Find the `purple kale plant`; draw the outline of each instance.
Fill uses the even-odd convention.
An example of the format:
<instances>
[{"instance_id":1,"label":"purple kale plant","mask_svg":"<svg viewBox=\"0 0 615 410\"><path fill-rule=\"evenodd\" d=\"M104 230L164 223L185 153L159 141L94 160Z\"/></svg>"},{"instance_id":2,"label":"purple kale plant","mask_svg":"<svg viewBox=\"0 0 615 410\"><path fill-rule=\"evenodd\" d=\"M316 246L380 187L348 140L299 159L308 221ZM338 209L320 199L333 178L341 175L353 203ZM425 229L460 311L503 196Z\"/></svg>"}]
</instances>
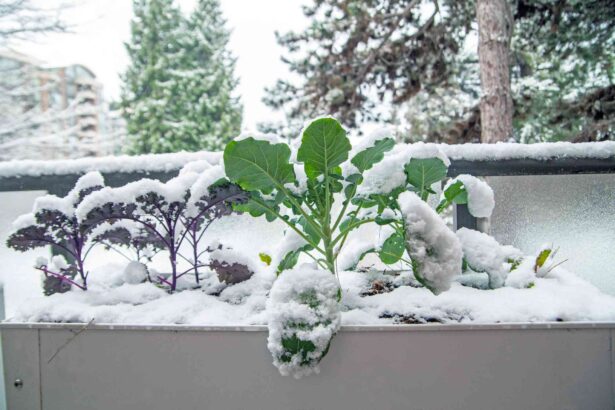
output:
<instances>
[{"instance_id":1,"label":"purple kale plant","mask_svg":"<svg viewBox=\"0 0 615 410\"><path fill-rule=\"evenodd\" d=\"M74 187L66 196L61 198L54 195L48 195L38 198L35 202L32 213L20 216L14 223L14 231L7 240L7 247L23 252L37 248L51 246L53 252L63 256L70 262L63 264L50 264L38 262L36 268L45 274L45 294L63 292L74 286L83 290L87 289L88 272L85 267L85 261L88 254L96 243L91 237L92 224L87 220L80 220L76 217L75 210L90 193L104 189L104 180L101 174L97 172L90 172L79 179Z\"/></svg>"},{"instance_id":2,"label":"purple kale plant","mask_svg":"<svg viewBox=\"0 0 615 410\"><path fill-rule=\"evenodd\" d=\"M171 292L176 290L179 279L190 272L194 273L197 286L199 282L199 268L210 266L200 260L204 251L200 251L199 245L207 229L214 220L233 212L233 204L246 202L246 194L235 185L226 180L220 167L212 167L200 175L194 172L183 173L165 183L156 180L146 179L131 183L119 188L106 188L94 193L81 203L76 213L79 220L94 224L113 224L119 221L129 221L140 226L147 233L139 237L157 248L162 248L168 252L171 272L168 277L160 275L156 278L158 282L167 286ZM191 266L183 271L179 268L181 259ZM121 240L126 245L128 236ZM189 254L185 254L185 248L189 248Z\"/></svg>"}]
</instances>

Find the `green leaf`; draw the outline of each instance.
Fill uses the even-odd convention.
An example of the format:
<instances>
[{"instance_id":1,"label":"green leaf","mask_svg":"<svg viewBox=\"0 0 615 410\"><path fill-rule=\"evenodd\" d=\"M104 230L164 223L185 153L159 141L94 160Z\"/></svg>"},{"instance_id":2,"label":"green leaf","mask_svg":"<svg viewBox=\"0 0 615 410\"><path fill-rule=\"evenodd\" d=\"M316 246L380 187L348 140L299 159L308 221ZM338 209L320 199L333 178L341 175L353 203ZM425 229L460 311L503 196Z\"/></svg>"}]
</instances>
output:
<instances>
[{"instance_id":1,"label":"green leaf","mask_svg":"<svg viewBox=\"0 0 615 410\"><path fill-rule=\"evenodd\" d=\"M303 232L316 244L320 243L321 237L320 232L319 232L309 223L308 222L305 217L301 216L298 220L298 224L302 227Z\"/></svg>"},{"instance_id":2,"label":"green leaf","mask_svg":"<svg viewBox=\"0 0 615 410\"><path fill-rule=\"evenodd\" d=\"M388 265L398 262L401 258L405 250L405 243L404 238L400 233L395 233L385 240L381 249L378 254L379 257L382 262Z\"/></svg>"},{"instance_id":3,"label":"green leaf","mask_svg":"<svg viewBox=\"0 0 615 410\"><path fill-rule=\"evenodd\" d=\"M405 166L405 171L408 183L415 187L423 200L426 200L431 190L431 185L445 178L447 174L448 169L445 163L441 159L437 158L417 159L413 158Z\"/></svg>"},{"instance_id":4,"label":"green leaf","mask_svg":"<svg viewBox=\"0 0 615 410\"><path fill-rule=\"evenodd\" d=\"M250 197L248 201L244 203L233 204L233 209L238 212L244 212L254 217L265 215L266 219L270 222L276 219L278 217L270 210L273 209L277 211L279 205L274 201L268 200L264 200L261 195L257 192L250 192ZM267 206L264 206L260 203L263 203Z\"/></svg>"},{"instance_id":5,"label":"green leaf","mask_svg":"<svg viewBox=\"0 0 615 410\"><path fill-rule=\"evenodd\" d=\"M310 364L309 354L316 350L314 343L309 340L303 340L297 337L297 336L294 332L291 337L286 337L282 338L281 343L284 350L280 358L281 362L290 362L295 356L299 356L301 360L301 365L306 365Z\"/></svg>"},{"instance_id":6,"label":"green leaf","mask_svg":"<svg viewBox=\"0 0 615 410\"><path fill-rule=\"evenodd\" d=\"M468 204L468 195L464 185L462 181L458 180L452 184L447 187L443 193L444 197L435 210L439 213L441 212L452 203L461 204Z\"/></svg>"},{"instance_id":7,"label":"green leaf","mask_svg":"<svg viewBox=\"0 0 615 410\"><path fill-rule=\"evenodd\" d=\"M284 144L274 144L264 141L256 140L252 137L239 141L232 141L228 143L224 151L224 164L227 177L247 191L260 191L266 193L270 192L277 186L295 182L295 176L293 166L289 163L290 153L289 147Z\"/></svg>"},{"instance_id":8,"label":"green leaf","mask_svg":"<svg viewBox=\"0 0 615 410\"><path fill-rule=\"evenodd\" d=\"M271 264L272 260L271 256L265 253L259 253L259 257L262 262L263 262L268 266Z\"/></svg>"},{"instance_id":9,"label":"green leaf","mask_svg":"<svg viewBox=\"0 0 615 410\"><path fill-rule=\"evenodd\" d=\"M342 126L335 119L329 118L322 118L312 122L305 130L302 137L302 142L297 154L297 160L304 163L306 175L313 180L320 175L326 174L333 168L338 166L348 159L348 154L351 148L351 145Z\"/></svg>"},{"instance_id":10,"label":"green leaf","mask_svg":"<svg viewBox=\"0 0 615 410\"><path fill-rule=\"evenodd\" d=\"M351 160L351 162L361 173L369 169L384 158L384 154L392 149L396 142L391 138L386 138L377 141L374 146L368 148L358 153Z\"/></svg>"},{"instance_id":11,"label":"green leaf","mask_svg":"<svg viewBox=\"0 0 615 410\"><path fill-rule=\"evenodd\" d=\"M545 263L548 259L552 252L552 249L547 248L547 249L542 250L537 257L535 262L534 271L537 273L539 268L543 267Z\"/></svg>"},{"instance_id":12,"label":"green leaf","mask_svg":"<svg viewBox=\"0 0 615 410\"><path fill-rule=\"evenodd\" d=\"M297 264L299 256L302 251L306 252L313 249L308 243L300 248L288 252L280 262L277 267L276 274L277 272L278 277L284 270L291 269Z\"/></svg>"}]
</instances>

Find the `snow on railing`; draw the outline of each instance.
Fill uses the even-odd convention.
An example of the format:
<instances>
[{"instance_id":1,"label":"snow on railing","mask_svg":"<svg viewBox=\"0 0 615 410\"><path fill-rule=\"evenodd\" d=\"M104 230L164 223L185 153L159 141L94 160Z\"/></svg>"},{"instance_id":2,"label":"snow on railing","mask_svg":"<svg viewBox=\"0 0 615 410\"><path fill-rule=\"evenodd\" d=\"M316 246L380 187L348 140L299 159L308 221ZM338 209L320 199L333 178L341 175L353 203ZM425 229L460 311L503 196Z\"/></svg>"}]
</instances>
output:
<instances>
[{"instance_id":1,"label":"snow on railing","mask_svg":"<svg viewBox=\"0 0 615 410\"><path fill-rule=\"evenodd\" d=\"M574 143L563 142L528 144L508 143L486 144L461 144L457 145L416 143L413 147L398 146L400 151L408 151L409 156L415 147L420 150L422 146L435 145L452 160L448 172L450 178L464 173L481 176L577 174L582 173L615 173L615 141L587 143ZM218 164L221 159L221 152L189 152L134 156L116 156L67 160L23 160L0 162L0 191L45 190L54 194L63 196L69 191L80 176L90 171L98 171L102 173L109 186L118 186L144 177L148 177L165 181L173 177L189 161L206 160L212 164ZM458 205L455 212L455 226L477 229L479 223L469 212L466 205Z\"/></svg>"},{"instance_id":2,"label":"snow on railing","mask_svg":"<svg viewBox=\"0 0 615 410\"><path fill-rule=\"evenodd\" d=\"M49 175L84 174L91 171L98 171L103 173L162 172L175 172L188 162L199 160L206 160L213 164L218 163L221 157L221 152L185 152L165 154L152 154L133 156L124 155L93 158L84 158L69 160L19 160L0 162L0 178L27 176L35 177Z\"/></svg>"},{"instance_id":3,"label":"snow on railing","mask_svg":"<svg viewBox=\"0 0 615 410\"><path fill-rule=\"evenodd\" d=\"M509 143L487 144L461 144L457 145L437 144L419 144L424 145L436 145L449 157L452 163L451 177L462 172L456 172L456 165L465 165L470 163L479 168L485 168L485 163L524 163L520 160L541 163L549 162L564 164L579 160L588 160L603 167L612 162L615 164L615 141L589 143L572 143L564 142L527 144ZM185 152L165 154L153 154L134 156L114 156L94 158L85 158L70 160L20 160L0 162L0 190L2 190L1 180L9 177L82 174L95 170L105 173L124 173L175 172L188 162L205 159L214 165L220 161L221 152ZM501 169L497 175L501 175L507 169ZM612 172L608 168L600 172ZM564 171L548 173L568 173ZM590 174L596 171L589 169Z\"/></svg>"}]
</instances>

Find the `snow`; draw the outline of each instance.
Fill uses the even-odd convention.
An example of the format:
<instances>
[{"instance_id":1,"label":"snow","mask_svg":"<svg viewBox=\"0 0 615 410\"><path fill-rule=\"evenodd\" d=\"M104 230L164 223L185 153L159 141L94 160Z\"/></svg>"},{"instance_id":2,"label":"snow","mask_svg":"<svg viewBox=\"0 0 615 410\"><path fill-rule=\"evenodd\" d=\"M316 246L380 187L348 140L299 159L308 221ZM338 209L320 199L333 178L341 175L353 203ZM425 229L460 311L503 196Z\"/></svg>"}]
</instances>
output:
<instances>
[{"instance_id":1,"label":"snow","mask_svg":"<svg viewBox=\"0 0 615 410\"><path fill-rule=\"evenodd\" d=\"M379 141L388 138L394 138L394 133L393 129L386 127L378 128L366 135L361 137L358 136L349 138L352 146L351 152L349 156L351 158L358 153L368 148L372 147Z\"/></svg>"},{"instance_id":2,"label":"snow","mask_svg":"<svg viewBox=\"0 0 615 410\"><path fill-rule=\"evenodd\" d=\"M471 215L478 218L486 218L490 217L495 206L494 193L487 183L473 176L465 174L461 174L448 182L444 189L445 190L451 185L457 181L462 181L468 196L468 209Z\"/></svg>"},{"instance_id":3,"label":"snow","mask_svg":"<svg viewBox=\"0 0 615 410\"><path fill-rule=\"evenodd\" d=\"M407 245L408 252L413 261L417 262L419 266L419 273L437 295L449 289L452 279L461 273L462 259L462 248L459 239L446 225L444 221L427 203L423 201L413 192L404 192L399 197L400 208L406 225Z\"/></svg>"},{"instance_id":4,"label":"snow","mask_svg":"<svg viewBox=\"0 0 615 410\"><path fill-rule=\"evenodd\" d=\"M198 176L190 189L190 198L187 205L187 216L195 217L199 212L199 210L195 203L204 197L209 195L209 188L216 182L225 177L224 169L222 165L217 165L215 166L211 166L200 173L200 175L194 174ZM182 175L190 175L187 171Z\"/></svg>"},{"instance_id":5,"label":"snow","mask_svg":"<svg viewBox=\"0 0 615 410\"><path fill-rule=\"evenodd\" d=\"M268 347L273 357L273 362L282 375L292 375L296 378L319 372L318 364L326 353L333 337L338 332L341 321L340 311L336 298L339 287L337 280L330 272L315 269L310 265L302 265L297 268L283 272L273 285L267 303L268 326L269 328ZM297 352L290 352L283 344L283 340L291 340L296 337L303 343L311 344L312 349L301 349Z\"/></svg>"},{"instance_id":6,"label":"snow","mask_svg":"<svg viewBox=\"0 0 615 410\"><path fill-rule=\"evenodd\" d=\"M449 291L436 296L426 289L409 286L396 287L391 292L362 297L373 278L369 273L348 271L339 273L343 297L341 304L341 324L346 325L378 325L396 323L397 318L414 317L418 322L436 319L444 323L504 323L568 321L615 321L615 297L601 293L596 287L560 267L555 267L546 278L531 278L532 286L513 287L508 283L518 270L509 275L506 287L490 290L475 289L453 282ZM225 288L219 296L210 295L202 289L186 290L172 294L150 283L128 284L121 280L126 265L107 265L92 272L87 293L78 289L48 297L29 296L12 305L9 322L69 322L86 323L93 319L100 324L181 324L204 325L266 325L274 311L266 311L267 295L276 276L259 271L247 281ZM303 287L314 270L301 267L306 279L299 286ZM526 258L528 269L518 268L519 272L530 272L532 267L531 258ZM316 277L323 280L334 279L330 273L325 272ZM38 282L38 274L28 271L28 277ZM280 277L290 279L293 275L287 276L290 271L285 271ZM289 284L284 286L284 295L290 293ZM282 321L282 310L275 316Z\"/></svg>"},{"instance_id":7,"label":"snow","mask_svg":"<svg viewBox=\"0 0 615 410\"><path fill-rule=\"evenodd\" d=\"M124 283L133 285L145 282L147 280L148 274L147 266L142 263L135 261L130 261L126 266L123 272L123 281Z\"/></svg>"},{"instance_id":8,"label":"snow","mask_svg":"<svg viewBox=\"0 0 615 410\"><path fill-rule=\"evenodd\" d=\"M358 325L394 323L396 318L406 317L415 318L418 322L432 320L447 323L506 323L568 321L615 321L615 298L600 292L597 288L572 274L560 268L555 268L548 278L537 278L531 288L518 289L510 287L504 287L492 290L482 290L463 286L458 283L453 283L449 291L435 296L425 289L408 286L399 287L390 292L362 298L356 296L358 282L367 280L364 273L346 272L340 274L344 296L343 304L350 303L353 309L344 311L342 315L342 325Z\"/></svg>"},{"instance_id":9,"label":"snow","mask_svg":"<svg viewBox=\"0 0 615 410\"><path fill-rule=\"evenodd\" d=\"M602 142L575 143L565 142L537 143L531 144L509 143L500 142L495 144L473 144L473 143L453 145L441 144L434 144L439 146L448 157L453 160L462 160L479 161L513 159L538 159L542 160L546 159L563 158L610 158L615 156L615 141L606 141Z\"/></svg>"},{"instance_id":10,"label":"snow","mask_svg":"<svg viewBox=\"0 0 615 410\"><path fill-rule=\"evenodd\" d=\"M202 152L185 152L165 154L151 154L135 156L124 155L94 158L84 158L72 160L48 160L44 161L34 160L7 161L0 163L0 177L33 176L75 174L82 174L91 171L98 171L103 173L116 172L165 172L176 171L189 162L201 160L207 160L211 165L221 163L221 153L201 151Z\"/></svg>"},{"instance_id":11,"label":"snow","mask_svg":"<svg viewBox=\"0 0 615 410\"><path fill-rule=\"evenodd\" d=\"M229 265L238 264L246 266L250 272L255 272L261 269L260 261L257 261L255 258L251 257L244 252L222 245L221 246L209 245L209 248L217 248L209 254L209 259L227 263Z\"/></svg>"},{"instance_id":12,"label":"snow","mask_svg":"<svg viewBox=\"0 0 615 410\"><path fill-rule=\"evenodd\" d=\"M384 159L363 174L364 178L363 182L358 188L357 192L359 196L374 193L380 193L385 194L406 183L406 176L404 170L404 166L409 162L411 158L423 159L428 158L439 158L449 167L450 161L438 144L426 144L421 142L413 144L398 144L390 151L386 153Z\"/></svg>"},{"instance_id":13,"label":"snow","mask_svg":"<svg viewBox=\"0 0 615 410\"><path fill-rule=\"evenodd\" d=\"M508 143L484 144L464 144L452 145L427 143L399 144L390 152L386 154L388 160L407 162L411 156L418 158L428 157L435 153L440 157L455 160L481 161L511 159L596 158L615 158L615 141L604 141L602 142L580 143L561 142L528 144ZM0 163L0 177L82 174L94 170L104 173L113 172L168 172L178 170L188 163L194 161L205 160L213 165L221 163L221 152L185 152L165 154L153 154L134 156L125 155L94 158L83 158L71 160L14 160ZM251 137L272 142L279 142L279 138L267 134L249 133L237 138ZM355 144L366 144L370 141L385 136L388 132L385 130L373 132L373 138L367 136L365 141L353 140Z\"/></svg>"},{"instance_id":14,"label":"snow","mask_svg":"<svg viewBox=\"0 0 615 410\"><path fill-rule=\"evenodd\" d=\"M157 180L147 179L143 179L130 183L118 188L106 187L87 196L76 209L75 214L79 220L85 220L90 211L109 202L120 203L134 203L139 196L152 192L160 194L169 204L173 202L182 202L187 190L188 190L198 177L198 174L190 172L178 176L164 183Z\"/></svg>"},{"instance_id":15,"label":"snow","mask_svg":"<svg viewBox=\"0 0 615 410\"><path fill-rule=\"evenodd\" d=\"M503 286L512 266L509 260L519 260L522 256L522 252L511 246L502 246L492 237L484 233L465 228L462 228L455 232L461 243L464 257L471 268L478 272L485 272L489 277L490 287L495 288Z\"/></svg>"},{"instance_id":16,"label":"snow","mask_svg":"<svg viewBox=\"0 0 615 410\"><path fill-rule=\"evenodd\" d=\"M69 266L64 256L60 255L55 255L51 257L50 263L52 268L57 272L68 268Z\"/></svg>"}]
</instances>

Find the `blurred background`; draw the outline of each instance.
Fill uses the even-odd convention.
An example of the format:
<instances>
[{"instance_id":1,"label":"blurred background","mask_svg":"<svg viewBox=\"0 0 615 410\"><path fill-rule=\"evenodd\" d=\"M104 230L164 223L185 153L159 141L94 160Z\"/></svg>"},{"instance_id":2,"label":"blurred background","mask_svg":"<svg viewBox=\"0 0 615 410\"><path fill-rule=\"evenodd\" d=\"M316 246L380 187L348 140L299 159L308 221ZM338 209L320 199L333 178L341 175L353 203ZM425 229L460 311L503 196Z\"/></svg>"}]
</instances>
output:
<instances>
[{"instance_id":1,"label":"blurred background","mask_svg":"<svg viewBox=\"0 0 615 410\"><path fill-rule=\"evenodd\" d=\"M528 143L544 141L591 141L612 139L615 116L615 34L615 3L608 0L497 0L501 7L477 15L477 1L441 0L187 0L1 0L0 13L0 160L23 159L56 159L111 155L220 149L225 142L244 131L274 132L295 139L306 119L325 114L335 116L347 126L361 133L381 124L391 126L400 141L425 141L455 143L483 141L488 124L481 124L481 95L489 96L490 90L481 88L481 77L490 69L479 61L479 17L486 31L490 18L504 21L504 31L485 34L485 44L504 42L507 55L491 59L499 72L504 72L511 124L497 139Z\"/></svg>"}]
</instances>

